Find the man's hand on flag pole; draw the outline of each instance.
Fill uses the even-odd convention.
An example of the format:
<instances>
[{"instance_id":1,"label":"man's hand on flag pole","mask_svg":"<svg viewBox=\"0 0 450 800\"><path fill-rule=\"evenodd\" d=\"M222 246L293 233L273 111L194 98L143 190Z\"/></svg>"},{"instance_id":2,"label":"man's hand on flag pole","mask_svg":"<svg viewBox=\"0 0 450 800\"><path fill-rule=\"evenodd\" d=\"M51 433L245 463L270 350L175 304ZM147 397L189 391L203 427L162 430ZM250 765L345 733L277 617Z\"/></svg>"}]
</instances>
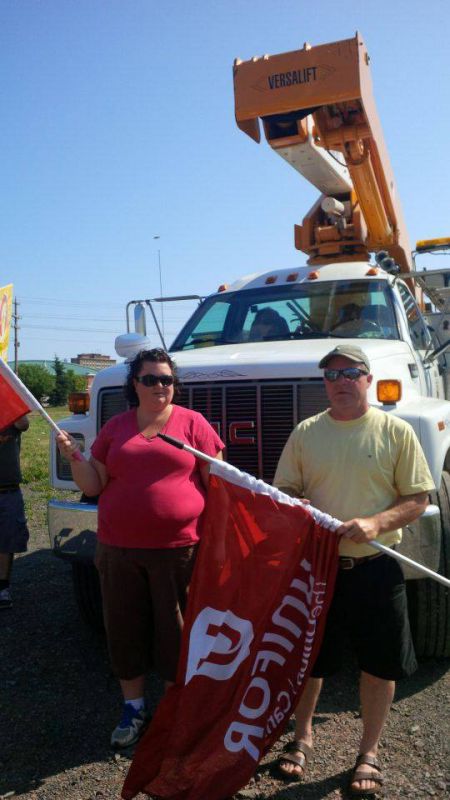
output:
<instances>
[{"instance_id":1,"label":"man's hand on flag pole","mask_svg":"<svg viewBox=\"0 0 450 800\"><path fill-rule=\"evenodd\" d=\"M337 530L336 533L343 536L345 538L350 539L356 543L366 543L376 539L380 532L380 529L375 517L369 517L365 518L356 518L343 523Z\"/></svg>"},{"instance_id":2,"label":"man's hand on flag pole","mask_svg":"<svg viewBox=\"0 0 450 800\"><path fill-rule=\"evenodd\" d=\"M399 495L389 508L371 516L344 521L336 533L357 543L372 543L381 534L401 528L417 519L425 510L429 503L428 492L419 492L414 494L405 496Z\"/></svg>"}]
</instances>

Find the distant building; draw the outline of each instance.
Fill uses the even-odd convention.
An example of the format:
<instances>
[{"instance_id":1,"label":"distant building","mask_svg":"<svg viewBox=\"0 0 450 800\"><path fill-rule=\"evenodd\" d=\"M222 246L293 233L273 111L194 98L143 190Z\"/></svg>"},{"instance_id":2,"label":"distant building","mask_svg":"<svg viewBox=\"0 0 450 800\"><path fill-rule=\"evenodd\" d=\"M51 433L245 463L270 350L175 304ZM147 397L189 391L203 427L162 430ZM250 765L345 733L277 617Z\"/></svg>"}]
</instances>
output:
<instances>
[{"instance_id":1,"label":"distant building","mask_svg":"<svg viewBox=\"0 0 450 800\"><path fill-rule=\"evenodd\" d=\"M83 353L71 359L71 364L77 364L84 367L93 368L98 370L117 364L116 360L108 356L96 353Z\"/></svg>"}]
</instances>

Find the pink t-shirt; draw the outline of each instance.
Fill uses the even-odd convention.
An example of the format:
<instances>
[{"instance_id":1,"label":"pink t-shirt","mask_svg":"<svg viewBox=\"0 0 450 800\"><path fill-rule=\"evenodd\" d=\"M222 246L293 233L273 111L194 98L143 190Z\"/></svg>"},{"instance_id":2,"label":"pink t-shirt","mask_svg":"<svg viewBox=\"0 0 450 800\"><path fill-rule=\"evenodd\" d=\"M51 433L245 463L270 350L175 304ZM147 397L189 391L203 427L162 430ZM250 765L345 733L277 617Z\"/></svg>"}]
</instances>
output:
<instances>
[{"instance_id":1,"label":"pink t-shirt","mask_svg":"<svg viewBox=\"0 0 450 800\"><path fill-rule=\"evenodd\" d=\"M167 548L192 545L199 540L201 518L205 503L206 494L201 478L198 459L188 452L170 445L156 436L148 439L138 431L136 408L109 419L101 430L91 449L92 456L106 466L109 480L99 499L98 539L102 542L114 546L132 548ZM217 434L200 413L174 405L171 415L162 432L175 437L210 456L215 456L224 446Z\"/></svg>"}]
</instances>

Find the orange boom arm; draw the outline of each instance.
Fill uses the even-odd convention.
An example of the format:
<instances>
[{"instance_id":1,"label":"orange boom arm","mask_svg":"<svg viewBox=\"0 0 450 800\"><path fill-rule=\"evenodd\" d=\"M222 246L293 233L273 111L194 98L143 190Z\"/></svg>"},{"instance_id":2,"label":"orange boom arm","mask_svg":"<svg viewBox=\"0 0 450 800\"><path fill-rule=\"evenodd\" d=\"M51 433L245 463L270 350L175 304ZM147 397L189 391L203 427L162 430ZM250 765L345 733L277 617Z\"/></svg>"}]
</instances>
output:
<instances>
[{"instance_id":1,"label":"orange boom arm","mask_svg":"<svg viewBox=\"0 0 450 800\"><path fill-rule=\"evenodd\" d=\"M259 117L270 146L321 190L322 195L305 217L302 226L295 226L295 246L309 255L309 264L326 263L331 261L368 259L371 251L387 250L404 272L411 271L411 252L393 175L373 97L368 54L360 35L351 39L272 56L266 56L243 62L236 60L234 67L235 112L238 126L256 141L260 140Z\"/></svg>"}]
</instances>

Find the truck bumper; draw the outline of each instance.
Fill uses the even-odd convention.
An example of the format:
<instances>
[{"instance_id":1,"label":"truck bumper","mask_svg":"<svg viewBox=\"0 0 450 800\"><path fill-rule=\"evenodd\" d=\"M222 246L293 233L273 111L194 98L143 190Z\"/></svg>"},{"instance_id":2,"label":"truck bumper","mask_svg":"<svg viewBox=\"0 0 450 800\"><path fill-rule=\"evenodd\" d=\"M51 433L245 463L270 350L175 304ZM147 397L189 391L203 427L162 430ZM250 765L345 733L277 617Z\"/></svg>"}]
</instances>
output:
<instances>
[{"instance_id":1,"label":"truck bumper","mask_svg":"<svg viewBox=\"0 0 450 800\"><path fill-rule=\"evenodd\" d=\"M66 560L93 563L96 549L97 513L97 506L85 503L50 500L48 504L48 527L51 547L55 555ZM441 521L438 509L433 506L437 512L432 515L423 515L414 523L404 529L402 542L398 547L400 552L436 571L439 566L441 538ZM423 576L410 566L403 566L406 579L417 579Z\"/></svg>"},{"instance_id":2,"label":"truck bumper","mask_svg":"<svg viewBox=\"0 0 450 800\"><path fill-rule=\"evenodd\" d=\"M58 557L71 561L86 562L93 562L96 548L97 514L97 506L85 503L50 500L48 504L48 528L51 548Z\"/></svg>"}]
</instances>

